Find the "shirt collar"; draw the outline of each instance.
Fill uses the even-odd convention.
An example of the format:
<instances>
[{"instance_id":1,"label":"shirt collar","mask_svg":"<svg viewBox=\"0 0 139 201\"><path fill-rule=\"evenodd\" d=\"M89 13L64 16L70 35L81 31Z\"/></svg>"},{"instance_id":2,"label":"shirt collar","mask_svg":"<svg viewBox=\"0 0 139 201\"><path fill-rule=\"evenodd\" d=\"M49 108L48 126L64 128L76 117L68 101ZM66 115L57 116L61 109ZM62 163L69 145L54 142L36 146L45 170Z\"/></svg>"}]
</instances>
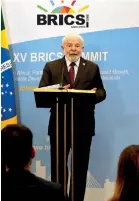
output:
<instances>
[{"instance_id":1,"label":"shirt collar","mask_svg":"<svg viewBox=\"0 0 139 201\"><path fill-rule=\"evenodd\" d=\"M72 62L68 60L68 59L65 55L65 58L66 62L68 68ZM73 63L75 63L77 67L79 67L80 59L80 58L75 62Z\"/></svg>"}]
</instances>

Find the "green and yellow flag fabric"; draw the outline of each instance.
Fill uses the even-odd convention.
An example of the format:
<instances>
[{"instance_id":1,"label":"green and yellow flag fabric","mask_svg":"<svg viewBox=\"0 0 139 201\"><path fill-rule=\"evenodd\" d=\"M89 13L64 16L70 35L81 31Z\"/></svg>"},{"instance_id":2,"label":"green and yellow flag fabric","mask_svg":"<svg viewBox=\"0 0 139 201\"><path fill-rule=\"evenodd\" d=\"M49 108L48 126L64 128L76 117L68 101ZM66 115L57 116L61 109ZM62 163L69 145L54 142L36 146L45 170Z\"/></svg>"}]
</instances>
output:
<instances>
[{"instance_id":1,"label":"green and yellow flag fabric","mask_svg":"<svg viewBox=\"0 0 139 201\"><path fill-rule=\"evenodd\" d=\"M7 125L9 124L16 123L17 123L16 107L15 102L15 94L14 87L13 72L9 51L7 38L2 12L1 10L1 129Z\"/></svg>"}]
</instances>

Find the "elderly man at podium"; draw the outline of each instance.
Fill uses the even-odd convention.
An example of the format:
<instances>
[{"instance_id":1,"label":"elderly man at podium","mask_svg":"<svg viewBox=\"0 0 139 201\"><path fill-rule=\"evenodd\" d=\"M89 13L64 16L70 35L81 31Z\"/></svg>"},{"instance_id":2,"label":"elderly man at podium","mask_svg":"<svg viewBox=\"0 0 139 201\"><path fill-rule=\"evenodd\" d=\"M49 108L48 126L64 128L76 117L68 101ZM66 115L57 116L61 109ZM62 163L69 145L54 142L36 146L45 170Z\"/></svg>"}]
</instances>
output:
<instances>
[{"instance_id":1,"label":"elderly man at podium","mask_svg":"<svg viewBox=\"0 0 139 201\"><path fill-rule=\"evenodd\" d=\"M91 90L95 93L94 101L90 104L86 102L86 104L80 101L74 105L74 124L73 128L74 132L73 141L73 146L71 140L71 107L70 102L67 106L66 115L66 191L67 193L68 172L68 168L67 163L70 150L74 148L74 156L72 153L70 157L73 157L74 165L74 181L70 182L69 200L76 201L83 201L85 192L86 184L87 173L89 161L90 149L92 138L95 134L95 121L94 114L95 104L96 104L102 101L106 98L106 92L103 85L98 65L81 57L84 46L84 40L80 35L76 34L67 34L62 40L62 48L64 53L64 57L51 62L47 62L43 70L42 77L39 84L39 87L43 87L58 84L62 85L66 89ZM50 111L51 112L50 117L48 131L49 136L50 134L51 154L51 175L52 181L56 182L57 175L56 174L56 168L58 168L58 176L59 180L58 182L63 185L63 190L65 189L64 178L64 128L63 130L64 114L63 116L64 110L62 105L58 107L60 112L59 117L59 139L58 141L59 145L58 147L59 159L58 167L56 163L56 122L56 106L52 107ZM72 188L73 184L75 186Z\"/></svg>"}]
</instances>

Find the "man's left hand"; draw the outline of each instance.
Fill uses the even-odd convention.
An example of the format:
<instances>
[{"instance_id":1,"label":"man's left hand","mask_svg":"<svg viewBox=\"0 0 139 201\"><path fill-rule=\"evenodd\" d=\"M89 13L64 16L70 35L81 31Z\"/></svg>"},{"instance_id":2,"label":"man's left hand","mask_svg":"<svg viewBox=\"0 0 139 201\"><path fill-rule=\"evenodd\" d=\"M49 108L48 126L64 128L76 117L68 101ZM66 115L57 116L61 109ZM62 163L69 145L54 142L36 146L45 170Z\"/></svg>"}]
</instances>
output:
<instances>
[{"instance_id":1,"label":"man's left hand","mask_svg":"<svg viewBox=\"0 0 139 201\"><path fill-rule=\"evenodd\" d=\"M97 88L94 88L90 90L92 90L92 91L96 93Z\"/></svg>"}]
</instances>

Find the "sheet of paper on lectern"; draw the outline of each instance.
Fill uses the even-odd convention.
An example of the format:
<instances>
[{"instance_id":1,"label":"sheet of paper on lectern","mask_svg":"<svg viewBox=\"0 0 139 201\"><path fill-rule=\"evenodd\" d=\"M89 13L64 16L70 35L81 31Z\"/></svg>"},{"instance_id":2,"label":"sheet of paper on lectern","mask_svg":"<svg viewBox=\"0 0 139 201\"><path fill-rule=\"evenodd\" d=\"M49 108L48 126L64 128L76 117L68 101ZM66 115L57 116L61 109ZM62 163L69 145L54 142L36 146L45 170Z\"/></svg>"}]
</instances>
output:
<instances>
[{"instance_id":1,"label":"sheet of paper on lectern","mask_svg":"<svg viewBox=\"0 0 139 201\"><path fill-rule=\"evenodd\" d=\"M40 88L46 89L44 88L49 89L47 88L54 89L59 89L60 85L61 84L57 84L55 85L51 85L43 87Z\"/></svg>"}]
</instances>

